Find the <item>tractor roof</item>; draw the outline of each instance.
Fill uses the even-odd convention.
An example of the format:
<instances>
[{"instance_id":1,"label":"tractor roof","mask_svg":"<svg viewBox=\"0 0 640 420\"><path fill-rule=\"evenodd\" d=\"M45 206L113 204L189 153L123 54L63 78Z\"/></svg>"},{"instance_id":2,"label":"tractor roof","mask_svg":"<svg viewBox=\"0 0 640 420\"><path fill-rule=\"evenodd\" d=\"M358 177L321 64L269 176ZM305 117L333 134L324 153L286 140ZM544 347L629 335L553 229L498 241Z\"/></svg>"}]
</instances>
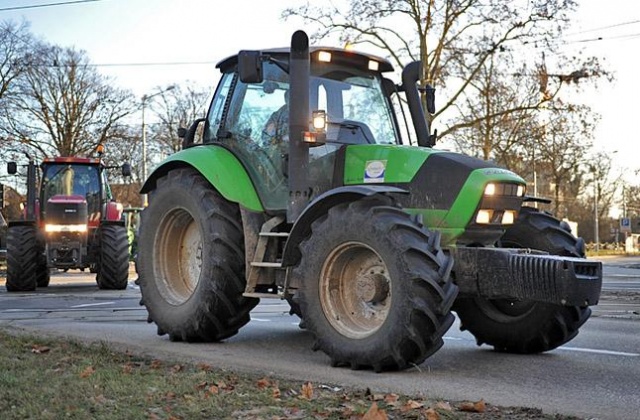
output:
<instances>
[{"instance_id":1,"label":"tractor roof","mask_svg":"<svg viewBox=\"0 0 640 420\"><path fill-rule=\"evenodd\" d=\"M393 66L388 60L374 55L355 51L332 47L309 46L309 50L312 62L325 61L318 59L320 52L329 52L333 58L330 61L345 65L349 65L371 69L369 62L377 62L378 68L373 71L384 72L393 71ZM221 69L224 73L237 64L238 60L238 53L225 59L217 63L216 68ZM260 50L262 54L276 57L280 55L283 59L288 57L290 50L289 48L277 48L273 49Z\"/></svg>"},{"instance_id":2,"label":"tractor roof","mask_svg":"<svg viewBox=\"0 0 640 420\"><path fill-rule=\"evenodd\" d=\"M75 164L94 165L98 165L102 164L102 160L95 158L71 157L54 157L50 158L44 158L42 164L60 163Z\"/></svg>"}]
</instances>

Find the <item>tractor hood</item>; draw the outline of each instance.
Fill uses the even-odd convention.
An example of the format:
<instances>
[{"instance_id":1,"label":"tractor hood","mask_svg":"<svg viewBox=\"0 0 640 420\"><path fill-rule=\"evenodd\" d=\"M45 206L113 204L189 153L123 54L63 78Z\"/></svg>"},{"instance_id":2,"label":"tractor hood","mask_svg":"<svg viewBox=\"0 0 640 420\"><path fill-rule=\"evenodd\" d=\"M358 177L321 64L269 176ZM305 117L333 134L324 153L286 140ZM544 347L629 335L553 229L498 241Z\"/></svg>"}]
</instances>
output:
<instances>
[{"instance_id":1,"label":"tractor hood","mask_svg":"<svg viewBox=\"0 0 640 420\"><path fill-rule=\"evenodd\" d=\"M475 215L481 204L490 205L501 211L505 209L519 210L524 198L526 183L523 179L514 173L498 166L494 163L456 153L427 148L405 147L377 145L354 145L346 147L344 154L344 185L366 184L370 183L392 185L406 190L410 193L400 198L403 207L410 211L421 215L426 225L442 231L445 237L452 240L473 229ZM499 223L491 223L478 230L488 233L490 237L500 236L505 227ZM486 189L490 183L498 187L491 199L491 203L487 204Z\"/></svg>"}]
</instances>

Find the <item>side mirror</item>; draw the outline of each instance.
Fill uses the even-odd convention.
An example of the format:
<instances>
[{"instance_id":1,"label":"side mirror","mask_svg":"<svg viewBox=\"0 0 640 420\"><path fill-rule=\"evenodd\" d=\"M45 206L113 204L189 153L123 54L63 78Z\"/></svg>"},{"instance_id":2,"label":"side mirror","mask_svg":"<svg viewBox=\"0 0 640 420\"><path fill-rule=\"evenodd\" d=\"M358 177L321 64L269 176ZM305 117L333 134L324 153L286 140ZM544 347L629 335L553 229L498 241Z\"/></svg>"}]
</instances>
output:
<instances>
[{"instance_id":1,"label":"side mirror","mask_svg":"<svg viewBox=\"0 0 640 420\"><path fill-rule=\"evenodd\" d=\"M426 100L426 104L427 110L430 114L434 114L435 112L435 88L429 85L427 85L426 87L425 85Z\"/></svg>"},{"instance_id":2,"label":"side mirror","mask_svg":"<svg viewBox=\"0 0 640 420\"><path fill-rule=\"evenodd\" d=\"M15 162L8 162L7 165L7 170L8 174L13 175L15 175L17 172L17 163Z\"/></svg>"},{"instance_id":3,"label":"side mirror","mask_svg":"<svg viewBox=\"0 0 640 420\"><path fill-rule=\"evenodd\" d=\"M193 144L198 127L201 123L207 120L204 118L199 118L194 121L189 128L190 129L185 129L181 127L182 130L184 130L184 134L181 138L183 139L182 148L185 149L189 147ZM180 136L180 129L178 135Z\"/></svg>"},{"instance_id":4,"label":"side mirror","mask_svg":"<svg viewBox=\"0 0 640 420\"><path fill-rule=\"evenodd\" d=\"M122 176L126 177L130 177L132 175L130 163L124 163L121 168L122 174Z\"/></svg>"},{"instance_id":5,"label":"side mirror","mask_svg":"<svg viewBox=\"0 0 640 420\"><path fill-rule=\"evenodd\" d=\"M238 71L240 80L244 83L261 83L263 80L263 72L261 55L259 51L250 51L244 50L239 52L238 57Z\"/></svg>"},{"instance_id":6,"label":"side mirror","mask_svg":"<svg viewBox=\"0 0 640 420\"><path fill-rule=\"evenodd\" d=\"M184 127L179 127L177 131L177 134L178 138L184 139L187 133L187 129Z\"/></svg>"}]
</instances>

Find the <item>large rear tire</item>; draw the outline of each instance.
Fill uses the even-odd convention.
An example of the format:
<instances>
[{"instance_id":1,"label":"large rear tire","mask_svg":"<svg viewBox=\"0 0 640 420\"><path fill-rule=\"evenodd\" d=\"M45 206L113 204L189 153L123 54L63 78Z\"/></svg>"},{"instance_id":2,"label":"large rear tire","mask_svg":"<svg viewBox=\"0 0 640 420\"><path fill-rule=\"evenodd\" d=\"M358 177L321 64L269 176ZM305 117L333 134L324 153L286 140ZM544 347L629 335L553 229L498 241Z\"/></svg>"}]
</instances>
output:
<instances>
[{"instance_id":1,"label":"large rear tire","mask_svg":"<svg viewBox=\"0 0 640 420\"><path fill-rule=\"evenodd\" d=\"M376 371L404 369L421 363L443 345L443 336L455 319L450 311L458 291L449 276L453 261L439 246L439 234L429 231L395 204L389 197L382 196L361 199L355 202L338 205L311 225L312 234L300 244L301 260L292 273L301 285L296 296L306 327L316 338L313 350L321 350L329 356L334 366L347 365L354 369L370 367Z\"/></svg>"},{"instance_id":2,"label":"large rear tire","mask_svg":"<svg viewBox=\"0 0 640 420\"><path fill-rule=\"evenodd\" d=\"M40 248L39 242L37 236L37 229L35 226L23 225L18 226L12 226L8 228L7 237L7 269L6 288L8 292L34 291L37 285L39 269L39 265L41 257L39 254Z\"/></svg>"},{"instance_id":3,"label":"large rear tire","mask_svg":"<svg viewBox=\"0 0 640 420\"><path fill-rule=\"evenodd\" d=\"M126 289L128 282L129 260L129 246L126 228L120 225L104 225L100 227L100 256L100 260L97 266L97 272L96 281L100 289L121 290Z\"/></svg>"},{"instance_id":4,"label":"large rear tire","mask_svg":"<svg viewBox=\"0 0 640 420\"><path fill-rule=\"evenodd\" d=\"M39 257L40 261L38 265L36 275L37 279L36 281L37 287L41 288L48 287L50 282L50 272L47 263L46 258L42 255ZM44 252L40 247L39 253L43 254Z\"/></svg>"},{"instance_id":5,"label":"large rear tire","mask_svg":"<svg viewBox=\"0 0 640 420\"><path fill-rule=\"evenodd\" d=\"M573 339L578 333L579 329L590 316L591 312L590 307L570 307L523 300L487 299L477 298L459 298L454 307L461 321L461 330L469 330L476 338L478 345L485 344L491 345L498 351L527 354L545 352L556 348ZM584 241L572 235L567 225L550 215L531 207L523 207L515 224L504 233L499 245L505 248L528 248L545 251L555 255L584 258Z\"/></svg>"},{"instance_id":6,"label":"large rear tire","mask_svg":"<svg viewBox=\"0 0 640 420\"><path fill-rule=\"evenodd\" d=\"M259 299L242 297L246 286L243 232L239 207L227 201L198 173L191 169L184 168L171 171L157 181L157 187L150 195L150 204L142 213L138 259L139 280L142 296L141 303L145 305L149 313L149 322L157 323L159 335L168 334L171 340L194 341L219 341L236 334L240 328L250 321L249 311L257 305Z\"/></svg>"}]
</instances>

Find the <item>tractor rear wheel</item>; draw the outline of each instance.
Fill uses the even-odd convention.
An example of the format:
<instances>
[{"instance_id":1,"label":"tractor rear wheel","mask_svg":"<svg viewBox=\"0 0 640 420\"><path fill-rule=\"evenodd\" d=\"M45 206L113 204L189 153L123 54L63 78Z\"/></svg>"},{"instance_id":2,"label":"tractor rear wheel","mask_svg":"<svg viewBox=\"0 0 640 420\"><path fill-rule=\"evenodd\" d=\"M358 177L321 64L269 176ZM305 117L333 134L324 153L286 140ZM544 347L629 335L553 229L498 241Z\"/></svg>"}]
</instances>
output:
<instances>
[{"instance_id":1,"label":"tractor rear wheel","mask_svg":"<svg viewBox=\"0 0 640 420\"><path fill-rule=\"evenodd\" d=\"M35 226L23 225L21 226L10 226L7 233L7 269L6 288L8 292L34 291L37 285L40 257L39 252L40 248L37 236L37 229Z\"/></svg>"},{"instance_id":2,"label":"tractor rear wheel","mask_svg":"<svg viewBox=\"0 0 640 420\"><path fill-rule=\"evenodd\" d=\"M258 303L259 299L242 297L246 287L243 231L239 207L227 201L198 173L191 169L184 168L173 170L158 180L156 189L151 192L149 206L141 213L140 242L146 245L140 247L137 264L143 303L149 312L149 322L157 323L159 335L168 334L171 340L194 341L219 341L236 334L240 328L250 321L249 313Z\"/></svg>"},{"instance_id":3,"label":"tractor rear wheel","mask_svg":"<svg viewBox=\"0 0 640 420\"><path fill-rule=\"evenodd\" d=\"M104 225L100 227L99 262L97 266L97 274L96 279L99 289L121 290L126 289L128 282L129 260L129 246L126 228L120 225Z\"/></svg>"},{"instance_id":4,"label":"tractor rear wheel","mask_svg":"<svg viewBox=\"0 0 640 420\"><path fill-rule=\"evenodd\" d=\"M38 252L39 254L39 262L37 267L36 276L36 281L37 287L42 287L40 288L48 287L50 282L50 273L44 253L44 249L42 245L41 245Z\"/></svg>"},{"instance_id":5,"label":"tractor rear wheel","mask_svg":"<svg viewBox=\"0 0 640 420\"><path fill-rule=\"evenodd\" d=\"M38 239L38 248L37 252L38 256L38 264L36 270L36 285L41 288L48 287L50 282L50 270L47 264L47 258L45 254L46 246L45 242L41 235L37 235Z\"/></svg>"},{"instance_id":6,"label":"tractor rear wheel","mask_svg":"<svg viewBox=\"0 0 640 420\"><path fill-rule=\"evenodd\" d=\"M443 336L455 319L450 311L458 290L449 276L453 261L440 247L439 234L429 231L386 196L379 196L337 205L311 225L311 234L300 245L301 258L292 275L302 284L296 295L307 329L315 335L314 350L321 350L329 356L334 366L347 365L354 369L369 367L377 371L402 369L421 363L443 345Z\"/></svg>"},{"instance_id":7,"label":"tractor rear wheel","mask_svg":"<svg viewBox=\"0 0 640 420\"><path fill-rule=\"evenodd\" d=\"M476 298L459 298L454 307L461 321L461 329L470 331L476 338L478 345L485 344L491 345L498 351L517 353L539 353L554 349L571 340L578 334L578 330L591 315L590 307L571 307L524 300ZM583 240L572 235L567 225L548 214L531 207L523 207L515 224L504 233L499 245L505 248L528 248L545 251L555 255L581 258L585 257Z\"/></svg>"}]
</instances>

